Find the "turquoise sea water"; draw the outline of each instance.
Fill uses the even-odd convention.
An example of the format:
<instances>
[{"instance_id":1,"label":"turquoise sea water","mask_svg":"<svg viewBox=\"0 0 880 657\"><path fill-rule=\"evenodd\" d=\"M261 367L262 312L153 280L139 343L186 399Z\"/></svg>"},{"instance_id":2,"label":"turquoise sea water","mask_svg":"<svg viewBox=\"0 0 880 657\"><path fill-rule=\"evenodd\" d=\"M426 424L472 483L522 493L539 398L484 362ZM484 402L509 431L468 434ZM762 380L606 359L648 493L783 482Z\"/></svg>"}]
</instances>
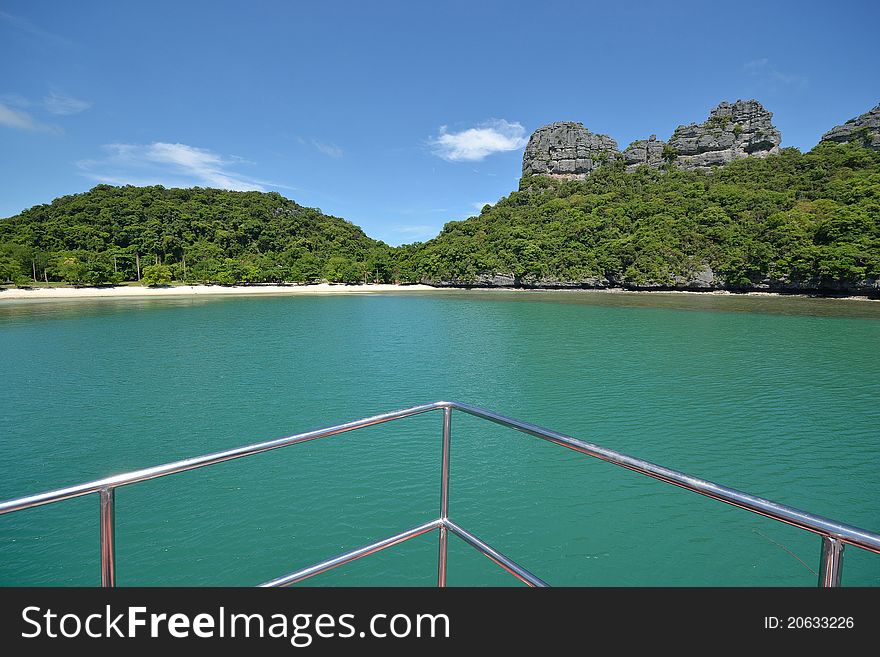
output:
<instances>
[{"instance_id":1,"label":"turquoise sea water","mask_svg":"<svg viewBox=\"0 0 880 657\"><path fill-rule=\"evenodd\" d=\"M394 295L3 303L0 310L0 498L5 499L439 399L465 401L746 491L876 531L880 526L880 303L835 300L685 295L461 291ZM553 585L815 585L820 538L462 414L454 414L450 517ZM436 517L438 513L441 414L432 413L117 490L118 584L123 585L246 585L258 583ZM98 584L98 502L95 495L0 517L0 585ZM314 585L433 585L436 578L436 532L309 580ZM504 585L517 582L472 549L450 537L449 584ZM849 547L844 556L843 584L880 586L880 557Z\"/></svg>"}]
</instances>

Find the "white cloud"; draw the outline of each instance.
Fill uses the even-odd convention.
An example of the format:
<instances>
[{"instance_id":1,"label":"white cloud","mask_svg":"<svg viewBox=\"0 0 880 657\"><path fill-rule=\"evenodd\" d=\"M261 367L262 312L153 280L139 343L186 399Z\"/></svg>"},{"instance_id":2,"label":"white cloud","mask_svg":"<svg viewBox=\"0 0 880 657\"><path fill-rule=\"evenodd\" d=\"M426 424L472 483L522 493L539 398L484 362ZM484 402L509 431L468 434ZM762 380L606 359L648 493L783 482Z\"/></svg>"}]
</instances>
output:
<instances>
[{"instance_id":1,"label":"white cloud","mask_svg":"<svg viewBox=\"0 0 880 657\"><path fill-rule=\"evenodd\" d=\"M73 44L69 39L43 30L26 19L1 11L0 12L0 21L9 25L23 33L36 38L42 41L62 46L69 46Z\"/></svg>"},{"instance_id":2,"label":"white cloud","mask_svg":"<svg viewBox=\"0 0 880 657\"><path fill-rule=\"evenodd\" d=\"M155 142L147 145L135 144L111 144L103 146L106 155L100 159L83 160L76 163L82 174L100 182L115 184L132 184L136 185L157 184L176 187L200 186L243 191L264 191L266 186L280 187L274 184L249 178L234 171L232 167L247 162L241 158L231 157L225 158L209 150L178 143Z\"/></svg>"},{"instance_id":3,"label":"white cloud","mask_svg":"<svg viewBox=\"0 0 880 657\"><path fill-rule=\"evenodd\" d=\"M88 109L92 106L91 102L79 99L73 97L56 91L53 91L43 98L43 105L47 111L53 114L65 116L79 113Z\"/></svg>"},{"instance_id":4,"label":"white cloud","mask_svg":"<svg viewBox=\"0 0 880 657\"><path fill-rule=\"evenodd\" d=\"M0 126L31 132L40 132L59 133L63 132L59 126L41 122L30 113L34 109L43 109L54 115L68 115L80 112L91 107L91 103L58 92L52 91L38 104L16 93L5 93L0 96Z\"/></svg>"},{"instance_id":5,"label":"white cloud","mask_svg":"<svg viewBox=\"0 0 880 657\"><path fill-rule=\"evenodd\" d=\"M478 126L454 133L448 131L447 126L440 126L438 137L432 137L429 141L434 154L448 161L479 161L494 153L516 150L525 146L527 142L525 129L519 122L511 122L501 119L494 119Z\"/></svg>"},{"instance_id":6,"label":"white cloud","mask_svg":"<svg viewBox=\"0 0 880 657\"><path fill-rule=\"evenodd\" d=\"M316 149L325 155L334 159L341 158L344 154L342 149L334 144L330 143L323 143L313 139L312 143Z\"/></svg>"},{"instance_id":7,"label":"white cloud","mask_svg":"<svg viewBox=\"0 0 880 657\"><path fill-rule=\"evenodd\" d=\"M759 59L751 60L744 65L744 69L749 72L754 71L761 70L769 64L769 59L765 58L761 58Z\"/></svg>"},{"instance_id":8,"label":"white cloud","mask_svg":"<svg viewBox=\"0 0 880 657\"><path fill-rule=\"evenodd\" d=\"M21 109L29 107L33 104L26 98L16 93L5 93L0 95L0 103L13 107L16 107Z\"/></svg>"},{"instance_id":9,"label":"white cloud","mask_svg":"<svg viewBox=\"0 0 880 657\"><path fill-rule=\"evenodd\" d=\"M482 209L485 205L489 205L490 206L494 205L493 203L486 201L482 201L484 202L478 202L472 203L472 207L479 212L483 210Z\"/></svg>"},{"instance_id":10,"label":"white cloud","mask_svg":"<svg viewBox=\"0 0 880 657\"><path fill-rule=\"evenodd\" d=\"M0 103L0 125L15 129L33 132L58 132L61 130L56 126L42 123L33 118L28 112L20 109L14 109L3 103Z\"/></svg>"},{"instance_id":11,"label":"white cloud","mask_svg":"<svg viewBox=\"0 0 880 657\"><path fill-rule=\"evenodd\" d=\"M761 58L752 60L743 65L743 70L760 81L775 87L777 85L792 86L804 88L808 82L807 78L800 75L785 73L776 68L768 58Z\"/></svg>"}]
</instances>

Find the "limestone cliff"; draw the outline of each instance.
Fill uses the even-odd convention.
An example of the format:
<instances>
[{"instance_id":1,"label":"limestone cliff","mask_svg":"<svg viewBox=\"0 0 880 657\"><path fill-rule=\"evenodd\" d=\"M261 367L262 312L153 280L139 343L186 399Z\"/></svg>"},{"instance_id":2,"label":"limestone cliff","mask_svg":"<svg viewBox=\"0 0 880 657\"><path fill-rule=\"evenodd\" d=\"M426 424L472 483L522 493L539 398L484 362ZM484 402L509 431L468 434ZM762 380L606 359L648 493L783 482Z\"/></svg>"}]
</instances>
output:
<instances>
[{"instance_id":1,"label":"limestone cliff","mask_svg":"<svg viewBox=\"0 0 880 657\"><path fill-rule=\"evenodd\" d=\"M626 166L627 171L632 171L639 166L646 165L652 168L658 168L664 163L664 147L667 145L661 140L657 140L656 135L652 135L646 140L640 140L632 142L622 153L622 158Z\"/></svg>"},{"instance_id":2,"label":"limestone cliff","mask_svg":"<svg viewBox=\"0 0 880 657\"><path fill-rule=\"evenodd\" d=\"M772 122L772 115L757 100L738 100L733 103L723 102L712 109L706 122L678 126L668 144L652 135L649 139L635 141L621 154L615 140L608 136L591 132L582 123L558 122L541 127L532 134L523 154L522 176L541 175L566 179L583 179L602 165L622 159L629 172L642 165L658 169L668 158L679 168L687 170L706 170L745 157L762 157L779 152L781 135ZM871 112L852 121L862 121L847 133L845 129L851 122L839 128L841 136L863 127L876 130L880 122L880 106ZM880 133L874 132L876 141L880 146Z\"/></svg>"},{"instance_id":3,"label":"limestone cliff","mask_svg":"<svg viewBox=\"0 0 880 657\"><path fill-rule=\"evenodd\" d=\"M566 179L583 179L602 164L618 159L620 155L616 141L606 135L594 134L580 123L570 122L556 122L540 128L533 133L526 147L523 159L522 175L542 175Z\"/></svg>"},{"instance_id":4,"label":"limestone cliff","mask_svg":"<svg viewBox=\"0 0 880 657\"><path fill-rule=\"evenodd\" d=\"M855 142L874 150L880 150L880 103L874 108L855 118L851 119L842 125L836 126L822 136L821 141L842 142Z\"/></svg>"},{"instance_id":5,"label":"limestone cliff","mask_svg":"<svg viewBox=\"0 0 880 657\"><path fill-rule=\"evenodd\" d=\"M768 111L756 100L739 100L734 103L722 102L711 111L708 119L700 124L694 123L677 127L668 144L676 156L674 160L676 167L687 170L708 170L715 166L722 165L744 157L763 157L778 152L782 136L772 123L772 113Z\"/></svg>"}]
</instances>

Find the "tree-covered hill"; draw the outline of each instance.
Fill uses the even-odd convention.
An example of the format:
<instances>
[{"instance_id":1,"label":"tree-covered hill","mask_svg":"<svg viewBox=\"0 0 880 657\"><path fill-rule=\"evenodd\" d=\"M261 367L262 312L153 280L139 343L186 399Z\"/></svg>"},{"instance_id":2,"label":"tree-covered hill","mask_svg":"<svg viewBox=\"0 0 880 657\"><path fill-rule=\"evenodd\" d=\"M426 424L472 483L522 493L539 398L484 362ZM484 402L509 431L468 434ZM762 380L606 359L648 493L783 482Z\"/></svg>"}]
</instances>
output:
<instances>
[{"instance_id":1,"label":"tree-covered hill","mask_svg":"<svg viewBox=\"0 0 880 657\"><path fill-rule=\"evenodd\" d=\"M275 193L99 185L88 192L57 199L0 221L0 282L59 281L88 285L140 280L150 284L174 281L232 283L337 281L426 282L442 285L496 285L658 288L673 287L835 291L880 294L880 153L856 144L822 143L806 155L792 148L764 158L745 158L708 172L678 170L671 162L656 170L643 166L628 174L620 161L601 167L584 180L567 181L539 176L524 177L518 190L467 220L447 223L439 236L427 242L393 248L371 239L351 223L299 205Z\"/></svg>"},{"instance_id":2,"label":"tree-covered hill","mask_svg":"<svg viewBox=\"0 0 880 657\"><path fill-rule=\"evenodd\" d=\"M533 176L522 179L519 189L475 217L447 224L436 239L398 252L400 269L415 278L447 284L502 283L539 286L620 285L637 288L676 287L706 287L837 290L878 292L877 278L880 274L880 153L852 144L822 143L806 155L789 148L777 155L739 160L709 173L680 171L668 165L658 170L642 167L629 174L620 162L600 168L586 179L569 181Z\"/></svg>"},{"instance_id":3,"label":"tree-covered hill","mask_svg":"<svg viewBox=\"0 0 880 657\"><path fill-rule=\"evenodd\" d=\"M311 208L303 207L275 193L237 192L201 188L167 189L161 186L144 187L99 185L88 192L59 198L50 204L33 207L0 222L0 282L11 279L21 283L34 279L92 285L145 279L149 282L183 281L224 283L332 280L348 282L389 278L390 247L367 237L359 227Z\"/></svg>"}]
</instances>

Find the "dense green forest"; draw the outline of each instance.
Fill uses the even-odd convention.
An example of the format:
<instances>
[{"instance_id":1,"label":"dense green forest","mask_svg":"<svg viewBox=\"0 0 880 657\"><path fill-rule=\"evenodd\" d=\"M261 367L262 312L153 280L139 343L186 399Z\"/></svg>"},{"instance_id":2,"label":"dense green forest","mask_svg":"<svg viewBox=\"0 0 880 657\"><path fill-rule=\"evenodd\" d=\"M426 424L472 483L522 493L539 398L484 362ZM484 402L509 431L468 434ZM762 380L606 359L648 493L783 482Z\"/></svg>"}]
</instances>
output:
<instances>
[{"instance_id":1,"label":"dense green forest","mask_svg":"<svg viewBox=\"0 0 880 657\"><path fill-rule=\"evenodd\" d=\"M160 186L144 187L100 185L86 193L62 197L47 205L36 206L0 222L0 280L11 280L23 284L29 280L62 281L86 286L140 280L150 285L173 281L223 283L306 282L324 279L341 282L390 279L391 248L366 236L360 228L346 221L297 204L275 193L235 192L204 188L168 189Z\"/></svg>"},{"instance_id":2,"label":"dense green forest","mask_svg":"<svg viewBox=\"0 0 880 657\"><path fill-rule=\"evenodd\" d=\"M613 283L635 286L668 285L711 267L716 279L729 286L749 286L768 279L795 284L809 282L823 286L880 276L880 153L856 145L823 143L807 154L789 148L765 159L749 158L736 161L709 173L679 171L672 162L658 170L644 166L628 174L619 163L601 167L584 181L567 181L542 177L523 178L520 189L468 220L448 223L437 238L399 254L402 270L413 270L429 281L473 281L479 273L509 274L525 284L606 279Z\"/></svg>"},{"instance_id":3,"label":"dense green forest","mask_svg":"<svg viewBox=\"0 0 880 657\"><path fill-rule=\"evenodd\" d=\"M434 240L395 248L369 238L354 224L301 206L274 193L100 185L86 193L63 197L0 221L0 280L26 284L35 280L91 285L140 280L149 285L174 281L219 283L310 282L430 282L466 285L479 281L480 275L506 275L525 285L551 285L557 282L659 286L678 285L710 267L716 284L747 287L768 280L784 284L834 287L880 276L880 153L852 144L822 143L806 155L790 148L766 159L746 158L709 173L679 171L671 161L659 170L642 167L628 174L618 162L600 168L585 181L566 181L540 177L523 178L518 190L467 220L448 223Z\"/></svg>"}]
</instances>

